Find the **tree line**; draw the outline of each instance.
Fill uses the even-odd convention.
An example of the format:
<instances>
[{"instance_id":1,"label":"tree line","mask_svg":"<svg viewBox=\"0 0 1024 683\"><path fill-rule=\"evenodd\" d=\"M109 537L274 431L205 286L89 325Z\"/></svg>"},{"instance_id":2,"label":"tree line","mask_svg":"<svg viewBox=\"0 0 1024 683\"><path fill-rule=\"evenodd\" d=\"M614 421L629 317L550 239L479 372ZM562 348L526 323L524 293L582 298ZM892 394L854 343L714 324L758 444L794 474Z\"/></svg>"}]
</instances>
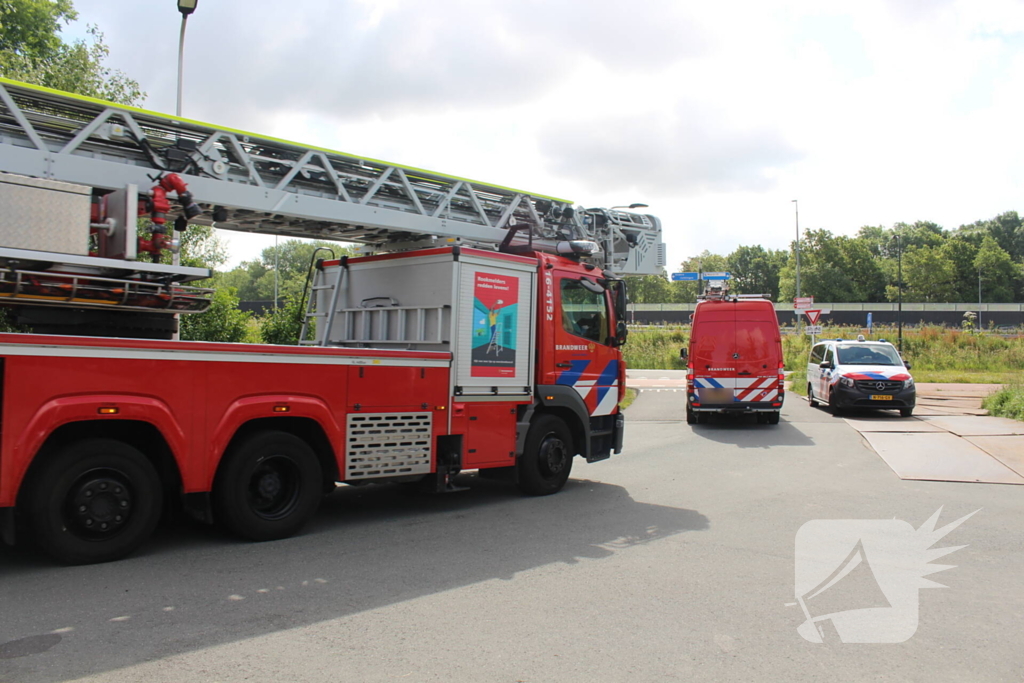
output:
<instances>
[{"instance_id":1,"label":"tree line","mask_svg":"<svg viewBox=\"0 0 1024 683\"><path fill-rule=\"evenodd\" d=\"M804 230L799 243L800 271L800 294L824 302L889 302L898 300L901 281L903 301L934 303L968 303L981 302L1004 303L1024 300L1024 224L1015 210L948 231L933 222L897 223L892 228L864 226L853 236L836 235L825 229ZM787 250L768 250L758 245L742 246L725 256L707 251L682 261L679 271L731 272L731 292L768 294L774 301L788 301L796 296L796 242ZM692 303L700 292L700 282L670 282L665 275L628 277L632 303Z\"/></svg>"}]
</instances>

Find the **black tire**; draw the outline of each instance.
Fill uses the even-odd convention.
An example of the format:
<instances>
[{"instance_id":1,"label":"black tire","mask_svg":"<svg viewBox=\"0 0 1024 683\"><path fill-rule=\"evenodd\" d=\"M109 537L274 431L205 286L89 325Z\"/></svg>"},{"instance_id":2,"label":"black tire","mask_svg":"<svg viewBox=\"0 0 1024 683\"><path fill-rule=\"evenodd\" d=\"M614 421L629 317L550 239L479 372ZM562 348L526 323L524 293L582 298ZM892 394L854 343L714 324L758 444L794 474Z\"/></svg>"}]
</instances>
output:
<instances>
[{"instance_id":1,"label":"black tire","mask_svg":"<svg viewBox=\"0 0 1024 683\"><path fill-rule=\"evenodd\" d=\"M709 420L709 413L705 412L696 412L696 418L697 424L707 424Z\"/></svg>"},{"instance_id":2,"label":"black tire","mask_svg":"<svg viewBox=\"0 0 1024 683\"><path fill-rule=\"evenodd\" d=\"M689 404L687 404L686 411L686 422L691 425L696 423L697 419L696 415L692 409Z\"/></svg>"},{"instance_id":3,"label":"black tire","mask_svg":"<svg viewBox=\"0 0 1024 683\"><path fill-rule=\"evenodd\" d=\"M810 381L807 386L807 390L808 402L810 407L815 408L819 406L819 401L814 397L812 385Z\"/></svg>"},{"instance_id":4,"label":"black tire","mask_svg":"<svg viewBox=\"0 0 1024 683\"><path fill-rule=\"evenodd\" d=\"M765 414L765 420L766 424L773 425L779 424L780 420L780 411L774 411L769 413Z\"/></svg>"},{"instance_id":5,"label":"black tire","mask_svg":"<svg viewBox=\"0 0 1024 683\"><path fill-rule=\"evenodd\" d=\"M315 513L322 497L323 485L321 467L315 454L305 441L289 433L277 431L265 431L252 434L230 449L220 467L215 484L213 500L217 519L230 531L244 538L255 541L276 540L294 535Z\"/></svg>"},{"instance_id":6,"label":"black tire","mask_svg":"<svg viewBox=\"0 0 1024 683\"><path fill-rule=\"evenodd\" d=\"M837 416L842 413L842 408L839 406L835 396L835 392L830 390L829 395L828 404L832 414Z\"/></svg>"},{"instance_id":7,"label":"black tire","mask_svg":"<svg viewBox=\"0 0 1024 683\"><path fill-rule=\"evenodd\" d=\"M111 561L127 556L147 540L157 526L162 512L163 494L160 479L154 467L139 450L120 441L103 438L90 438L67 445L45 462L42 468L34 474L29 503L29 523L36 544L46 553L58 561L69 564L85 564Z\"/></svg>"},{"instance_id":8,"label":"black tire","mask_svg":"<svg viewBox=\"0 0 1024 683\"><path fill-rule=\"evenodd\" d=\"M541 414L533 420L525 442L525 449L518 462L518 486L523 493L536 496L553 494L562 489L569 477L575 452L571 434L565 423L558 417L548 414Z\"/></svg>"},{"instance_id":9,"label":"black tire","mask_svg":"<svg viewBox=\"0 0 1024 683\"><path fill-rule=\"evenodd\" d=\"M901 417L912 417L914 408L910 407L908 408L901 408L899 412L900 412Z\"/></svg>"}]
</instances>

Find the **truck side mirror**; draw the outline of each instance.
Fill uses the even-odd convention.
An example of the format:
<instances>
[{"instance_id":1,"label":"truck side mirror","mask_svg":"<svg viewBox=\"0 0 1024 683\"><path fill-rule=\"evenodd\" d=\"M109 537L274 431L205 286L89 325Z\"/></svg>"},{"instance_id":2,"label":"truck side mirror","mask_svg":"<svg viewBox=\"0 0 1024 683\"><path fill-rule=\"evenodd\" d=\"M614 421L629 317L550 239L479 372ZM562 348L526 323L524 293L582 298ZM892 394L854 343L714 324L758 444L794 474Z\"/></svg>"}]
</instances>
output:
<instances>
[{"instance_id":1,"label":"truck side mirror","mask_svg":"<svg viewBox=\"0 0 1024 683\"><path fill-rule=\"evenodd\" d=\"M910 370L912 367L910 362L904 361L904 365L907 370Z\"/></svg>"},{"instance_id":2,"label":"truck side mirror","mask_svg":"<svg viewBox=\"0 0 1024 683\"><path fill-rule=\"evenodd\" d=\"M819 364L819 368L824 369L830 369L831 367L831 362L829 361L824 360Z\"/></svg>"},{"instance_id":3,"label":"truck side mirror","mask_svg":"<svg viewBox=\"0 0 1024 683\"><path fill-rule=\"evenodd\" d=\"M686 348L682 348L681 347L679 356L681 360L686 360L688 356L688 351Z\"/></svg>"},{"instance_id":4,"label":"truck side mirror","mask_svg":"<svg viewBox=\"0 0 1024 683\"><path fill-rule=\"evenodd\" d=\"M621 346L625 345L628 335L628 329L625 321L619 320L616 326L616 342L617 346Z\"/></svg>"}]
</instances>

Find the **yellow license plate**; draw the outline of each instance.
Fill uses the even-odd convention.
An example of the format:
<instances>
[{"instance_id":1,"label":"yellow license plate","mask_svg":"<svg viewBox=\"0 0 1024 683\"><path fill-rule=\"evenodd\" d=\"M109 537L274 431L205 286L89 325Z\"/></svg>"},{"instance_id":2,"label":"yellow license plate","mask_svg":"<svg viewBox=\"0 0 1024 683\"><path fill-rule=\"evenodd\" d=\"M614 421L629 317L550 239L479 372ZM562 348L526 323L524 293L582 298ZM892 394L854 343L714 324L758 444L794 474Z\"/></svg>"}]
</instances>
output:
<instances>
[{"instance_id":1,"label":"yellow license plate","mask_svg":"<svg viewBox=\"0 0 1024 683\"><path fill-rule=\"evenodd\" d=\"M889 395L872 395L870 400L891 401L893 397Z\"/></svg>"}]
</instances>

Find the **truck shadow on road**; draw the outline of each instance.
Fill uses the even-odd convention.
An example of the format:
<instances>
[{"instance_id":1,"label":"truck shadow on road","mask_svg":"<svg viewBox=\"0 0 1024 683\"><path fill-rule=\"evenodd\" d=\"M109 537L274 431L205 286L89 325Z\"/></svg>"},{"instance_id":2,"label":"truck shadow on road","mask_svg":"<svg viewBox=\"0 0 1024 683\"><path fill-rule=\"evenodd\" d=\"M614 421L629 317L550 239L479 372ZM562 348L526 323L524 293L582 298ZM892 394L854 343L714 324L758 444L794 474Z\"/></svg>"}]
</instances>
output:
<instances>
[{"instance_id":1,"label":"truck shadow on road","mask_svg":"<svg viewBox=\"0 0 1024 683\"><path fill-rule=\"evenodd\" d=\"M316 518L300 537L258 544L236 541L211 528L182 523L163 530L135 556L119 562L81 567L57 567L27 551L6 549L0 556L0 581L4 618L0 623L0 652L25 654L0 658L0 679L27 682L86 676L341 617L492 580L512 580L518 573L552 565L598 561L681 533L709 529L709 520L697 511L637 502L620 486L573 478L559 495L537 498L522 497L511 485L463 475L471 490L439 496L410 495L396 486L343 487L326 497ZM43 654L16 645L55 631L63 636Z\"/></svg>"},{"instance_id":2,"label":"truck shadow on road","mask_svg":"<svg viewBox=\"0 0 1024 683\"><path fill-rule=\"evenodd\" d=\"M767 425L757 424L754 415L723 415L711 414L708 424L691 425L695 436L717 442L745 448L767 449L778 446L815 447L817 443L805 434L798 426L783 419L778 425Z\"/></svg>"}]
</instances>

